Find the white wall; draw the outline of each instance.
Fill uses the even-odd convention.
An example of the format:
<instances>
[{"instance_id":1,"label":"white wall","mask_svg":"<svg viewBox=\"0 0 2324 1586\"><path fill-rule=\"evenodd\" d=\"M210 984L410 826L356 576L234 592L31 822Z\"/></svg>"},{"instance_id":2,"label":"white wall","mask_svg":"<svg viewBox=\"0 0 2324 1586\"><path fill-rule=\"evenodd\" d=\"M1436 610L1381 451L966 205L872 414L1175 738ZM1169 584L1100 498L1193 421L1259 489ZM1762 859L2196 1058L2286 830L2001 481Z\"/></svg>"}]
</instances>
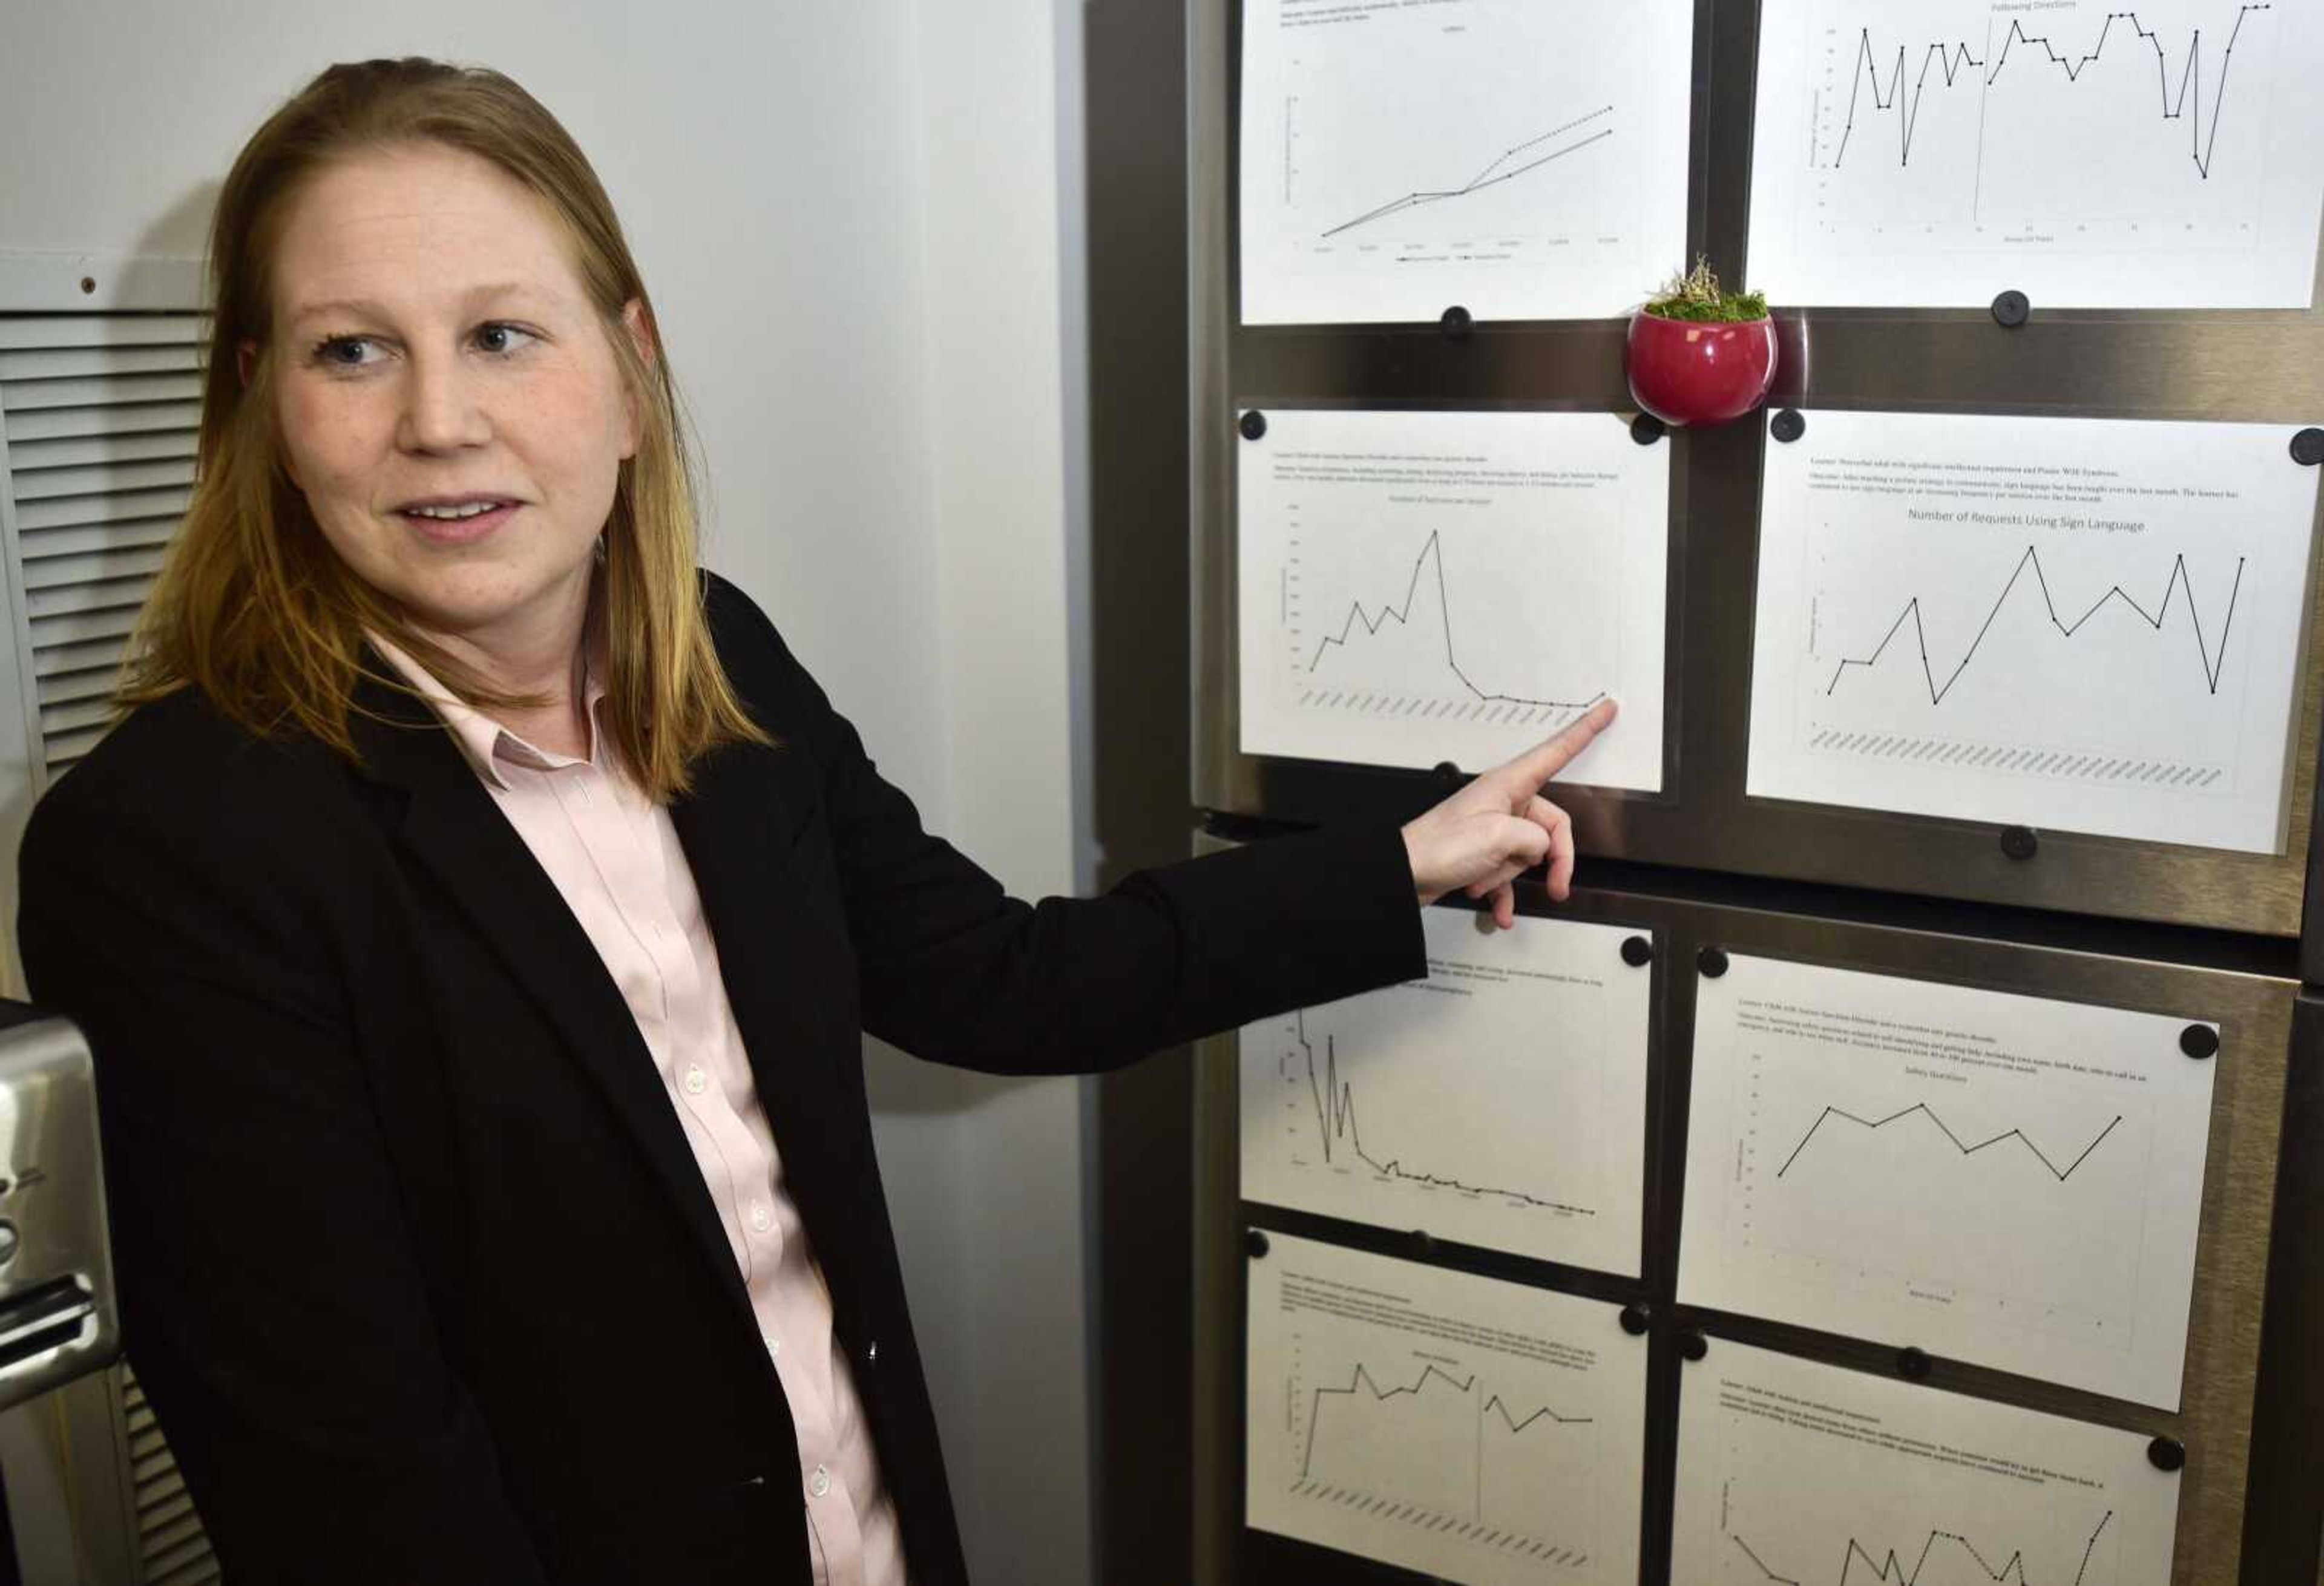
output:
<instances>
[{"instance_id":1,"label":"white wall","mask_svg":"<svg viewBox=\"0 0 2324 1586\"><path fill-rule=\"evenodd\" d=\"M1062 155L1061 122L1078 134L1079 0L919 1L929 401L947 830L1024 896L1074 890L1075 770L1068 622L1069 534L1077 516L1083 430L1080 345L1060 308L1078 290L1079 162ZM1092 1554L1080 1083L973 1082L890 1066L880 1072L883 1163L897 1172L918 1104L936 1102L955 1151L915 1199L939 1207L948 1186L959 1225L908 1230L907 1258L945 1248L964 1262L941 1302L914 1296L926 1340L940 1309L958 1325L968 1369L948 1369L938 1402L972 1563L990 1581L1059 1582L1089 1579Z\"/></svg>"},{"instance_id":2,"label":"white wall","mask_svg":"<svg viewBox=\"0 0 2324 1586\"><path fill-rule=\"evenodd\" d=\"M198 257L210 198L235 150L278 101L329 60L416 51L499 66L558 114L595 163L630 230L703 440L712 501L706 558L755 595L930 821L1025 893L1070 888L1076 849L1068 549L1080 493L1079 293L1062 259L1079 258L1077 191L1078 0L816 0L644 8L615 0L412 0L394 8L300 0L5 0L0 26L0 295L97 274L102 302L121 289L120 255ZM1074 1083L997 1086L874 1054L881 1145L973 1565L982 1579L1064 1586L1090 1577L1080 1120Z\"/></svg>"}]
</instances>

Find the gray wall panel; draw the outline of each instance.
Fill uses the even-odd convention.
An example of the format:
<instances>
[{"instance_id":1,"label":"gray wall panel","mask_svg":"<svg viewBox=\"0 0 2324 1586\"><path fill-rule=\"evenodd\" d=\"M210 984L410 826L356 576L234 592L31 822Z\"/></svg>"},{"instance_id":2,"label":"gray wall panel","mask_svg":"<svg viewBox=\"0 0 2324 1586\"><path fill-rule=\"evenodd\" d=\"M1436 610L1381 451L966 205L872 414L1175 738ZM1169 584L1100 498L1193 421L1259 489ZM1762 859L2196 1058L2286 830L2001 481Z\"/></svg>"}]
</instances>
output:
<instances>
[{"instance_id":1,"label":"gray wall panel","mask_svg":"<svg viewBox=\"0 0 2324 1586\"><path fill-rule=\"evenodd\" d=\"M1084 12L1090 398L1089 676L1098 884L1109 887L1132 871L1184 856L1187 812L1187 612L1181 567L1188 502L1182 305L1186 296L1185 17L1148 0L1092 0ZM1185 1275L1191 1259L1193 1065L1180 1050L1091 1082L1089 1196L1094 1266L1093 1449L1097 1578L1113 1586L1178 1586L1190 1579L1188 1520L1194 1480L1189 1413L1195 1342Z\"/></svg>"}]
</instances>

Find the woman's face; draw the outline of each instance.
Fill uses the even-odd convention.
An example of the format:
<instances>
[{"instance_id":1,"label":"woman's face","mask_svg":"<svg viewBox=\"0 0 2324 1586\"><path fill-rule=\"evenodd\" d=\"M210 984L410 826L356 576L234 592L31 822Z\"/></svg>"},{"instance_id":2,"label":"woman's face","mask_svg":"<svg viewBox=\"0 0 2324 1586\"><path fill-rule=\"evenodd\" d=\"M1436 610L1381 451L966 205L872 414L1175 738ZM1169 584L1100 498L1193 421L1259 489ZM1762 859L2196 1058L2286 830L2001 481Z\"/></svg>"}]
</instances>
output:
<instances>
[{"instance_id":1,"label":"woman's face","mask_svg":"<svg viewBox=\"0 0 2324 1586\"><path fill-rule=\"evenodd\" d=\"M528 652L576 635L586 604L595 543L613 502L620 463L637 449L637 411L555 217L529 189L484 159L438 144L416 143L364 154L326 169L291 201L275 258L276 409L286 465L330 546L359 576L400 604L421 629L486 651ZM642 350L641 315L633 302L625 317Z\"/></svg>"}]
</instances>

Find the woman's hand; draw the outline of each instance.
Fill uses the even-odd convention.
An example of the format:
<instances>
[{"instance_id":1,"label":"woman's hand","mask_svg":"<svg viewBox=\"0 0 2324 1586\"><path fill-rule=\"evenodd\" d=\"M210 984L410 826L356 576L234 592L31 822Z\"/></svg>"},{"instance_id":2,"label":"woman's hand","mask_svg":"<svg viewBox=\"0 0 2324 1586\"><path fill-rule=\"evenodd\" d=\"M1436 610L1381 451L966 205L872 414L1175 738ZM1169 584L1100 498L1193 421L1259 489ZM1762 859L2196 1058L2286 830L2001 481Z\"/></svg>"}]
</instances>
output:
<instances>
[{"instance_id":1,"label":"woman's hand","mask_svg":"<svg viewBox=\"0 0 2324 1586\"><path fill-rule=\"evenodd\" d=\"M1513 881L1520 872L1547 859L1549 895L1562 901L1569 892L1575 856L1569 816L1538 791L1614 720L1618 706L1609 698L1544 743L1486 773L1402 828L1420 904L1425 905L1458 889L1477 899L1491 894L1491 913L1504 929L1515 924Z\"/></svg>"}]
</instances>

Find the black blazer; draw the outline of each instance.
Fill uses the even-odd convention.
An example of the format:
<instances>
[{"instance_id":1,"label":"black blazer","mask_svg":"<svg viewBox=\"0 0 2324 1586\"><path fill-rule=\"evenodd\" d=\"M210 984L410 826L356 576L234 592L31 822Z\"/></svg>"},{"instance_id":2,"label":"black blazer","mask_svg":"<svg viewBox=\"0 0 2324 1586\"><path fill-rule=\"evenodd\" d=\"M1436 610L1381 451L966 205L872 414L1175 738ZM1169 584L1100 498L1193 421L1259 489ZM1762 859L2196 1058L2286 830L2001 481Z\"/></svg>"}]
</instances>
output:
<instances>
[{"instance_id":1,"label":"black blazer","mask_svg":"<svg viewBox=\"0 0 2324 1586\"><path fill-rule=\"evenodd\" d=\"M22 852L21 943L35 998L79 1022L95 1048L127 1344L233 1582L806 1584L810 1571L793 1425L711 1201L632 1017L583 930L432 715L403 695L371 688L359 770L310 740L256 741L185 693L135 713L41 801ZM1014 1074L1098 1070L1212 1030L1426 972L1412 881L1397 833L1383 826L1312 834L1145 872L1099 899L1021 903L921 824L754 605L715 577L705 595L719 655L749 709L781 746L722 749L672 812L720 951L726 987L898 1508L916 1586L963 1586L965 1572L868 1128L860 1031L936 1060Z\"/></svg>"}]
</instances>

